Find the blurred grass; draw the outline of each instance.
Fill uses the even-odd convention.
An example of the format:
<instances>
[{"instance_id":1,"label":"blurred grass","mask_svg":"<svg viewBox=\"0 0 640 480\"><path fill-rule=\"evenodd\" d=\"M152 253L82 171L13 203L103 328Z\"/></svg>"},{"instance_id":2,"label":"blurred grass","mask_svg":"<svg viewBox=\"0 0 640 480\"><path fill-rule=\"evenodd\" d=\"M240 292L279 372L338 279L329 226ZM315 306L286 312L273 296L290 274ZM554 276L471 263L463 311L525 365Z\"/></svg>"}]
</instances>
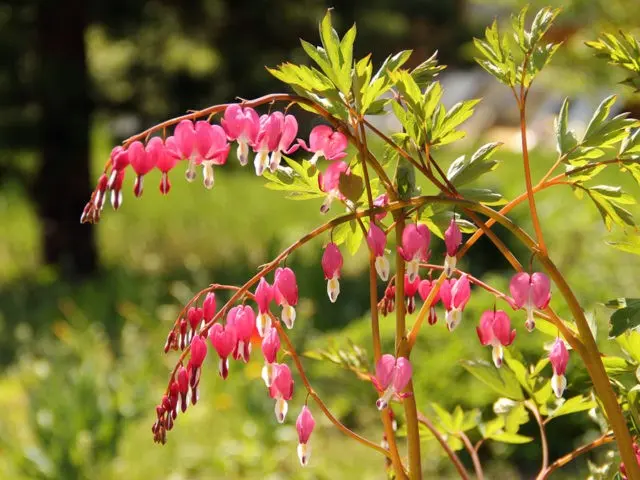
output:
<instances>
[{"instance_id":1,"label":"blurred grass","mask_svg":"<svg viewBox=\"0 0 640 480\"><path fill-rule=\"evenodd\" d=\"M207 191L199 184L186 184L180 171L173 172L173 189L168 197L159 196L155 174L147 178L143 199L133 199L128 182L122 210L114 214L108 206L97 228L99 249L104 268L101 275L80 285L68 285L39 265L37 222L22 191L12 187L0 190L0 221L4 232L0 240L0 358L5 364L13 359L0 380L0 406L9 414L0 418L1 478L307 478L381 478L381 459L334 431L318 413L319 429L314 434L312 464L304 470L297 467L295 431L291 425L304 396L299 386L285 427L273 421L272 404L259 380L259 363L232 367L232 378L223 385L215 373L214 360L208 358L200 403L179 419L166 447L152 446L153 405L159 400L175 355L161 355L165 334L178 309L194 292L212 282L242 283L257 267L312 228L328 219L318 212L320 201L294 202L264 188L249 170L217 169L215 189ZM589 312L595 312L603 341L607 317L597 303L614 297L637 294L639 258L612 249L602 243L607 234L594 206L577 200L567 187L554 187L536 197L551 254ZM350 339L370 350L366 277L363 273L363 251L347 261L341 296L336 306L328 303L319 262L323 237L289 259L298 275L303 300L293 337L300 351ZM436 400L445 406L486 407L497 397L456 364L461 358L490 358L490 351L479 346L474 329L481 310L494 306L492 296L475 290L461 327L451 336L442 324L425 328L415 355L417 396L420 406ZM372 388L337 367L305 359L317 390L344 422L378 442L380 435ZM492 476L510 478L536 470L539 460L536 444L521 449L494 444L482 451ZM483 240L461 266L499 288L506 288L510 272L489 243ZM523 190L520 156L502 151L503 165L481 182L512 199ZM577 414L556 423L562 427L551 441L553 454L565 454L569 437L579 443L584 434L596 427ZM530 361L545 355L540 346L549 338L538 332L528 336L522 327L525 317L518 312L512 316L519 333L515 344ZM447 478L454 476L435 442L425 445L426 471L430 477ZM109 138L98 128L93 141L96 173L109 149ZM532 152L534 176L538 178L554 160L550 153ZM530 232L524 203L510 215ZM382 319L384 343L391 349L393 320ZM605 172L597 183L620 183L621 174ZM530 255L503 235L525 265ZM434 240L434 262L441 261L442 244ZM551 301L561 315L569 315L560 298ZM438 156L445 165L456 156L451 151ZM529 424L524 431L537 438L536 426ZM625 187L637 190L637 186L623 180Z\"/></svg>"}]
</instances>

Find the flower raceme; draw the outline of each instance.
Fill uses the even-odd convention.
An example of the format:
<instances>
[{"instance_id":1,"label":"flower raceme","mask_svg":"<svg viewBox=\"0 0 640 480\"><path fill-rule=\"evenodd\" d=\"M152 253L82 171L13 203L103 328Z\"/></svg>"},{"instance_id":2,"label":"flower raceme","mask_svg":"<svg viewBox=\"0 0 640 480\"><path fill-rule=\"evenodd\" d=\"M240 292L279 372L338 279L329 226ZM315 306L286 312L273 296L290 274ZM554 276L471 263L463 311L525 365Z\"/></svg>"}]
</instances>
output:
<instances>
[{"instance_id":1,"label":"flower raceme","mask_svg":"<svg viewBox=\"0 0 640 480\"><path fill-rule=\"evenodd\" d=\"M325 278L327 281L327 291L330 302L335 303L340 292L339 280L342 266L343 266L343 258L339 249L335 243L330 242L325 248L322 258L321 263Z\"/></svg>"},{"instance_id":2,"label":"flower raceme","mask_svg":"<svg viewBox=\"0 0 640 480\"><path fill-rule=\"evenodd\" d=\"M531 332L535 327L534 313L534 308L543 309L548 306L550 299L550 280L544 273L537 272L530 275L525 272L520 272L513 276L510 282L509 288L513 299L513 304L516 309L524 308L527 313L527 319L525 323L526 328Z\"/></svg>"},{"instance_id":3,"label":"flower raceme","mask_svg":"<svg viewBox=\"0 0 640 480\"><path fill-rule=\"evenodd\" d=\"M479 325L476 329L481 344L485 346L492 345L492 358L496 367L500 368L503 362L504 354L503 347L512 344L516 334L516 329L511 330L511 323L507 314L501 310L491 310L483 313L481 317Z\"/></svg>"},{"instance_id":4,"label":"flower raceme","mask_svg":"<svg viewBox=\"0 0 640 480\"><path fill-rule=\"evenodd\" d=\"M374 223L372 223L367 234L367 241L368 245L375 257L375 267L379 276L382 281L387 281L389 277L390 265L388 260L385 256L386 236L384 232Z\"/></svg>"},{"instance_id":5,"label":"flower raceme","mask_svg":"<svg viewBox=\"0 0 640 480\"><path fill-rule=\"evenodd\" d=\"M320 125L313 128L310 134L309 147L303 139L298 140L299 145L305 150L314 154L310 160L310 163L315 165L320 158L323 157L330 161L335 160L339 160L343 158L347 155L346 150L348 143L347 137L342 133L338 131L334 131L331 127L324 125Z\"/></svg>"},{"instance_id":6,"label":"flower raceme","mask_svg":"<svg viewBox=\"0 0 640 480\"><path fill-rule=\"evenodd\" d=\"M451 332L458 326L462 318L462 313L470 297L470 284L467 275L463 274L460 278L444 280L439 292L443 304L446 310L445 319L448 328Z\"/></svg>"},{"instance_id":7,"label":"flower raceme","mask_svg":"<svg viewBox=\"0 0 640 480\"><path fill-rule=\"evenodd\" d=\"M418 274L420 261L427 261L430 255L429 251L430 233L426 225L422 224L408 224L402 232L402 246L398 250L406 262L406 269L410 282L414 281Z\"/></svg>"},{"instance_id":8,"label":"flower raceme","mask_svg":"<svg viewBox=\"0 0 640 480\"><path fill-rule=\"evenodd\" d=\"M307 466L311 451L309 444L308 446L309 439L315 427L315 420L306 404L304 405L296 421L296 429L298 434L299 442L297 449L299 459L302 466Z\"/></svg>"},{"instance_id":9,"label":"flower raceme","mask_svg":"<svg viewBox=\"0 0 640 480\"><path fill-rule=\"evenodd\" d=\"M387 407L390 400L395 397L403 398L407 395L401 393L406 387L411 379L412 373L412 368L409 360L403 357L397 358L390 354L383 354L376 364L375 376L371 379L378 391L382 393L381 397L376 401L376 405L379 410L383 410Z\"/></svg>"},{"instance_id":10,"label":"flower raceme","mask_svg":"<svg viewBox=\"0 0 640 480\"><path fill-rule=\"evenodd\" d=\"M462 242L462 234L454 218L452 218L449 226L444 233L444 238L446 249L446 253L444 265L444 271L447 277L451 277L456 267L457 259L456 255Z\"/></svg>"},{"instance_id":11,"label":"flower raceme","mask_svg":"<svg viewBox=\"0 0 640 480\"><path fill-rule=\"evenodd\" d=\"M298 301L298 288L296 278L294 273L289 267L276 269L274 279L274 296L276 303L282 307L282 312L281 316L282 320L289 329L293 328L296 317L295 307Z\"/></svg>"},{"instance_id":12,"label":"flower raceme","mask_svg":"<svg viewBox=\"0 0 640 480\"><path fill-rule=\"evenodd\" d=\"M568 362L569 356L566 346L563 340L558 337L554 343L549 354L550 363L552 364L553 374L551 381L551 385L556 397L561 398L564 392L567 383L565 375Z\"/></svg>"}]
</instances>

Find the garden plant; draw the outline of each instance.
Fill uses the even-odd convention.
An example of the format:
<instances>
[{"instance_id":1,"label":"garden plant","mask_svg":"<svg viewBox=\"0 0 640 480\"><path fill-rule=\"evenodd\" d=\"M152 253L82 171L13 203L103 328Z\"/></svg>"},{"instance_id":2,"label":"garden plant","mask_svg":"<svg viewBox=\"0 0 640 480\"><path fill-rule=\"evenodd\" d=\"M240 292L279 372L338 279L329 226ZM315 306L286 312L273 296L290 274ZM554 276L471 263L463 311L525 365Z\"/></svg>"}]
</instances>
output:
<instances>
[{"instance_id":1,"label":"garden plant","mask_svg":"<svg viewBox=\"0 0 640 480\"><path fill-rule=\"evenodd\" d=\"M442 148L465 137L460 127L473 113L478 100L464 100L447 109L442 102L443 90L437 76L444 68L434 55L410 69L405 68L412 51L400 51L374 69L370 55L354 60L355 25L340 38L332 26L330 10L319 24L321 47L302 41L313 66L285 63L267 70L294 91L213 106L165 121L131 137L114 148L82 217L82 222L97 223L106 203L120 209L126 172L132 170L134 195L140 197L148 187L144 176L155 168L162 172L160 193L171 195L171 183L186 166L186 181L195 182L201 170L204 187L215 191L215 170L231 162L252 166L268 187L295 201L318 201L320 213L330 217L263 266L241 286L212 283L201 290L185 305L167 336L164 352L177 357L152 428L154 441L165 444L180 418L198 403L201 375L213 375L215 357L221 382L234 372L230 361L247 362L252 354L264 356L265 399L273 399L277 423L292 421L287 402L295 395L305 398L302 410L293 414L299 439L297 451L301 465L310 463L315 421L322 414L345 435L379 453L389 478L422 478L421 438L436 438L463 479L471 476L456 452L467 449L477 479L484 476L478 451L486 442L525 443L534 440L518 432L522 417L531 414L538 424L541 464L537 478L544 479L582 454L605 444L616 444L620 458L608 474L640 480L640 449L634 441L640 431L640 385L627 366L640 361L640 299L620 298L605 304L612 309L610 341L620 345L631 360L601 354L585 309L549 253L554 248L544 240L544 219L536 207L536 193L568 187L576 193L576 209L589 199L601 215L607 229L623 229L629 240L611 243L625 254L640 252L633 215L624 207L637 201L618 186L599 184L596 177L607 168L640 180L640 123L625 113L613 115L615 95L602 100L581 136L570 129L571 105L565 100L554 122L558 157L541 178L532 178L527 135L527 99L533 82L561 45L546 39L559 10L546 8L528 16L527 8L513 16L508 33L500 32L495 21L475 43L478 63L514 95L511 107L519 113L522 173L522 194L508 201L498 192L478 187L477 180L498 168L501 143L489 143L450 162ZM299 295L296 274L286 260L317 236L325 239L319 274L326 278L328 302L339 302L350 293L339 285L344 256L368 249L371 369L357 359L363 350L332 360L354 371L354 381L368 381L379 399L358 408L379 410L383 440L366 438L335 417L317 392L287 331L295 327ZM464 369L496 391L495 418L483 419L476 412L446 411L414 395L412 372L430 365L411 361L417 338L435 328L447 328L452 336L460 322L475 322L480 343L491 348L491 361L467 360L450 365L452 369ZM549 458L545 425L558 416L587 411L602 424L602 435L559 458ZM504 292L457 268L461 258L485 235L514 269ZM634 89L640 85L640 45L631 35L608 33L588 44L596 54L631 72L627 83ZM540 345L538 361L529 364L516 354L517 339L536 329L548 335L549 343ZM474 290L485 290L495 296L494 306L477 318L465 318L465 306L473 300ZM380 326L382 316L395 319L395 347L384 352ZM303 110L319 118L308 139L299 139L297 114ZM590 381L573 383L565 374L570 361L584 364ZM517 225L508 215L518 205L528 206L530 225ZM378 116L394 117L399 130L387 134L374 119ZM529 252L520 259L503 241L505 232ZM435 259L430 245L443 240L447 255ZM426 181L433 193L422 196L419 185ZM563 319L555 310L563 303L570 315ZM475 430L481 440L472 444L468 432ZM444 319L438 319L437 304L445 309ZM373 144L384 145L381 155L374 153ZM242 192L238 192L237 209L242 209Z\"/></svg>"}]
</instances>

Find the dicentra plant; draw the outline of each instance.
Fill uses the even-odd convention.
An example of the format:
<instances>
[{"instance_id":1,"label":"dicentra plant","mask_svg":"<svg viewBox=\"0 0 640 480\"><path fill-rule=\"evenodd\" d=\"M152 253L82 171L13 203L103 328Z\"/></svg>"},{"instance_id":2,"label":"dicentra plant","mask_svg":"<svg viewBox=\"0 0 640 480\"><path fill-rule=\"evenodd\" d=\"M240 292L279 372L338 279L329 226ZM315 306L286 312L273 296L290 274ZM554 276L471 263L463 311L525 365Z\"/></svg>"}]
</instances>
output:
<instances>
[{"instance_id":1,"label":"dicentra plant","mask_svg":"<svg viewBox=\"0 0 640 480\"><path fill-rule=\"evenodd\" d=\"M290 363L297 371L305 404L297 418L298 453L302 466L308 463L315 415L322 414L342 432L382 455L389 477L421 479L421 434L438 439L462 478L470 477L455 451L467 448L477 477L484 478L477 450L488 441L523 443L534 440L517 432L530 413L539 425L542 462L537 478L542 480L580 454L615 440L623 463L617 475L640 480L635 440L640 424L639 387L631 372L640 360L640 334L632 330L640 323L640 299L620 299L607 303L614 310L611 333L630 358L602 356L581 303L550 255L536 201L537 192L567 187L595 204L609 230L615 225L631 233L631 240L613 246L636 253L640 251L634 219L625 207L636 199L616 186L593 184L599 173L609 166L640 181L640 123L626 114L610 115L615 96L603 99L581 137L569 128L570 102L564 101L555 121L558 157L539 180L532 177L527 137L527 97L534 80L560 46L545 39L558 11L545 7L528 20L526 8L512 19L512 32L500 35L496 21L486 31L485 38L475 40L479 64L513 93L514 107L519 111L524 192L508 202L497 192L472 186L479 177L490 174L500 163L495 158L501 143L490 143L446 165L439 150L465 136L460 127L473 113L477 100L465 100L448 109L441 102L443 90L436 77L443 68L434 55L411 69L404 68L412 52L400 51L374 69L370 56L354 60L355 24L341 39L332 26L329 11L320 24L321 47L301 42L314 66L285 63L268 71L294 91L210 107L168 120L130 138L114 148L82 217L82 222L97 222L108 197L115 210L121 206L123 184L127 170L133 170L135 196L143 195L145 174L156 168L162 172L160 192L170 194L170 172L186 162L186 179L194 182L201 168L205 188L214 187L214 172L234 156L243 167L251 162L269 187L293 200L321 201L320 212L335 216L298 239L241 286L211 284L186 303L168 335L164 351L179 354L164 395L156 407L157 419L152 429L155 442L164 443L179 414L198 402L198 387L208 351L216 350L221 379L228 377L230 359L248 362L254 346L260 346L264 357L263 379L280 423L287 421L287 403L295 393ZM382 443L362 437L339 421L318 396L286 331L295 327L298 287L294 271L285 265L288 258L319 235L326 239L321 265L331 303L350 294L339 286L344 251L353 254L361 247L368 249L371 337L374 371L354 367L358 379L367 379L378 393L377 407L384 432ZM483 422L477 411L449 413L433 403L428 416L412 385L412 370L429 367L410 362L417 338L438 321L435 306L440 301L446 311L444 322L452 335L462 319L473 287L495 294L494 308L466 322L476 322L480 343L491 347L493 362L465 361L462 366L501 395L493 407L497 417ZM587 410L602 423L603 436L551 462L544 427L556 416ZM514 268L508 292L503 292L458 269L457 262L484 234ZM637 87L640 69L640 49L634 37L606 35L589 46L634 74L626 83ZM517 338L536 328L555 338L549 351L534 365L525 365L510 351ZM577 395L563 402L568 380L565 374L571 351L572 361L583 363L592 382L571 388ZM395 317L395 349L383 352L379 324L380 315ZM323 124L313 128L307 141L298 138L297 108L318 116ZM520 260L491 229L498 223L531 253ZM529 233L506 216L519 204L527 204L533 229ZM396 132L383 132L370 121L373 116L393 116L402 127ZM433 234L444 239L447 256L440 261L431 257L430 244ZM416 179L423 176L438 192L432 195L420 195ZM561 318L550 303L553 289L554 304L566 303L571 318ZM400 444L395 418L401 418L406 432L406 448ZM369 149L373 139L386 147L380 156ZM481 439L474 446L466 432L478 428ZM525 327L517 334L511 326L510 315ZM349 363L350 355L336 356L336 361ZM410 325L405 314L416 312Z\"/></svg>"}]
</instances>

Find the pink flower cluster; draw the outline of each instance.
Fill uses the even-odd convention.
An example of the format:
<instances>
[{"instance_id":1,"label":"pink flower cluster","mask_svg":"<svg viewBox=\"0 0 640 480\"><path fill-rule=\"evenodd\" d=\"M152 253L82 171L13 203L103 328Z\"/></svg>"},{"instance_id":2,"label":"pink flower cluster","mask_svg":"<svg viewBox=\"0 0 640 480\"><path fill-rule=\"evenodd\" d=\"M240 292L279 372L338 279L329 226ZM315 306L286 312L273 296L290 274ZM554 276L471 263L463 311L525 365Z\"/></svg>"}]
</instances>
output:
<instances>
[{"instance_id":1,"label":"pink flower cluster","mask_svg":"<svg viewBox=\"0 0 640 480\"><path fill-rule=\"evenodd\" d=\"M216 298L213 292L206 294L201 307L193 306L187 310L186 318L181 318L169 334L165 346L165 351L191 349L187 366L179 365L160 404L156 408L157 419L152 428L155 442L165 443L167 431L172 429L179 411L186 412L189 403L195 405L198 400L198 389L202 366L207 355L207 337L218 356L218 372L224 380L229 376L229 358L249 362L254 339L259 338L264 361L262 376L271 398L275 400L275 411L277 422L284 423L288 409L288 401L293 398L294 384L291 370L287 364L278 362L278 354L281 345L278 330L273 326L271 308L273 300L282 307L281 319L288 328L292 328L295 320L295 306L298 301L298 289L295 274L289 267L275 269L273 286L262 277L253 295L259 311L257 317L253 307L244 304L232 307L227 311L225 321L215 321L223 312L216 314ZM310 453L308 442L316 422L305 404L296 422L299 438L298 454L302 465L307 465Z\"/></svg>"},{"instance_id":2,"label":"pink flower cluster","mask_svg":"<svg viewBox=\"0 0 640 480\"><path fill-rule=\"evenodd\" d=\"M346 155L347 139L345 135L324 125L315 127L310 134L309 147L303 139L296 139L299 127L295 117L278 111L260 116L254 109L233 104L226 108L220 125L214 125L205 120L193 121L186 118L177 124L172 135L165 138L154 136L144 143L136 139L125 147L117 146L111 151L109 163L110 171L106 170L99 179L92 200L84 209L81 221L97 221L109 193L113 208L117 210L122 204L122 190L126 172L129 166L135 175L134 194L138 197L143 194L144 177L155 168L161 172L160 188L161 194L168 194L171 188L169 174L182 160L187 162L185 178L189 181L195 180L197 167L202 167L204 186L209 189L214 185L214 166L225 165L231 146L229 142L237 142L237 158L242 166L248 164L250 148L255 153L254 164L256 174L261 175L267 170L274 172L278 169L283 154L291 154L301 147L314 154L311 159L312 163L323 157L329 160L339 160ZM340 173L349 171L345 162L335 162L326 170L321 188L328 193L326 210L334 198L341 198L338 187Z\"/></svg>"}]
</instances>

